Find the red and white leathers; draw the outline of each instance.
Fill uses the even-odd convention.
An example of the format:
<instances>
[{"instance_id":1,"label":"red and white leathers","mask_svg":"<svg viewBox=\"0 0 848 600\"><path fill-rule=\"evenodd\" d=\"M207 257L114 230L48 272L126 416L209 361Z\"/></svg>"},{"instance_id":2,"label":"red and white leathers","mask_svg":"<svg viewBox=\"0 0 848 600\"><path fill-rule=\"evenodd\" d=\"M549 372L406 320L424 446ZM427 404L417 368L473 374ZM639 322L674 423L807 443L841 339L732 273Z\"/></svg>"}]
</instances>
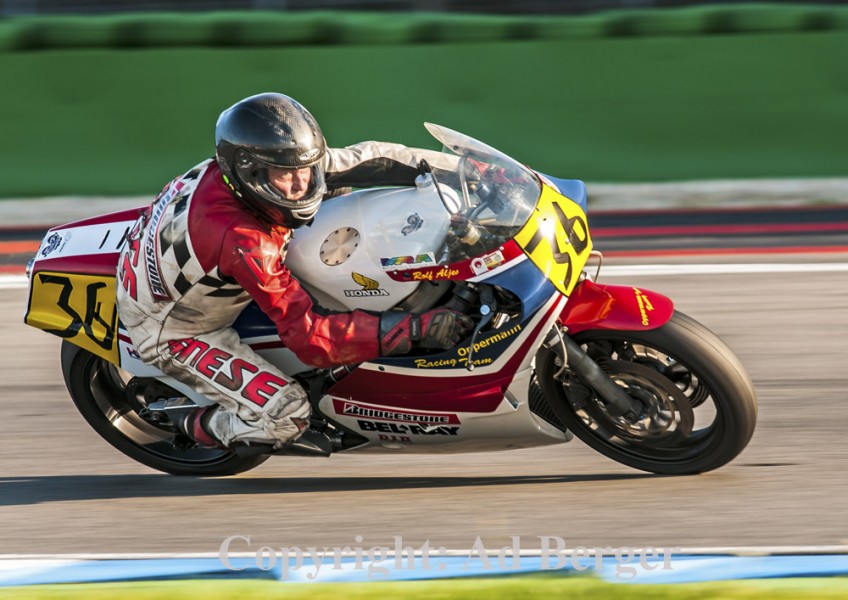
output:
<instances>
[{"instance_id":1,"label":"red and white leathers","mask_svg":"<svg viewBox=\"0 0 848 600\"><path fill-rule=\"evenodd\" d=\"M120 317L142 359L220 405L206 425L206 430L228 447L233 442L263 442L280 446L299 435L308 425L310 407L304 389L242 343L231 325L252 299L273 320L283 342L304 362L319 368L371 360L380 355L379 315L360 311L333 313L314 307L312 300L283 264L291 230L262 220L237 199L224 182L218 165L210 158L168 184L134 225L119 261L117 299ZM329 149L323 161L328 188L413 184L421 158L438 167L446 155L392 144L367 142L342 149Z\"/></svg>"}]
</instances>

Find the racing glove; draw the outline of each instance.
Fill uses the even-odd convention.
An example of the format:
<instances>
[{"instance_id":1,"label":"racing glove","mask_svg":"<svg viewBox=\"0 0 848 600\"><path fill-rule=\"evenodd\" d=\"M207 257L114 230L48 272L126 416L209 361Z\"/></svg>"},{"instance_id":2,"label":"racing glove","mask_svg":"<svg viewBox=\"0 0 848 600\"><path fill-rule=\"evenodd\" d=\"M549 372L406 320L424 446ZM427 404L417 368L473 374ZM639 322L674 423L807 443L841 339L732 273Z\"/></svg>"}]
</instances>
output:
<instances>
[{"instance_id":1,"label":"racing glove","mask_svg":"<svg viewBox=\"0 0 848 600\"><path fill-rule=\"evenodd\" d=\"M446 308L438 308L420 314L401 312L385 312L380 315L380 346L382 356L391 356L409 353L413 348L436 349L448 349L457 345L473 328L473 320L466 315Z\"/></svg>"}]
</instances>

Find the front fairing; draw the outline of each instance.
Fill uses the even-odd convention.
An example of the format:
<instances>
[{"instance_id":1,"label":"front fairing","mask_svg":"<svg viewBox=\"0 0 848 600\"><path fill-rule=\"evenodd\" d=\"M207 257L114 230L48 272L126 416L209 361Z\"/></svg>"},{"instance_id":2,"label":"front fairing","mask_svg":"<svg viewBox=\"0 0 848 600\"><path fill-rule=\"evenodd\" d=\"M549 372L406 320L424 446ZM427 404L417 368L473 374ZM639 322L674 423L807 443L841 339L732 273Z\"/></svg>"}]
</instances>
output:
<instances>
[{"instance_id":1,"label":"front fairing","mask_svg":"<svg viewBox=\"0 0 848 600\"><path fill-rule=\"evenodd\" d=\"M444 145L444 151L455 155L454 169L450 171L435 171L433 175L439 183L450 186L456 193L451 202L446 202L446 208L451 214L451 224L445 244L439 256L439 264L454 264L495 251L515 236L530 217L542 191L542 183L535 173L503 153L468 136L444 127L427 123L426 128Z\"/></svg>"},{"instance_id":2,"label":"front fairing","mask_svg":"<svg viewBox=\"0 0 848 600\"><path fill-rule=\"evenodd\" d=\"M427 123L426 128L454 157L452 169L434 169L431 176L442 186L448 186L454 193L443 197L445 208L450 214L450 223L444 243L434 253L437 265L389 272L393 279L411 281L443 279L464 280L479 280L518 264L517 258L527 257L561 294L568 295L576 284L592 249L585 209L585 188L581 182L554 179L538 174L499 151L469 136L444 127Z\"/></svg>"}]
</instances>

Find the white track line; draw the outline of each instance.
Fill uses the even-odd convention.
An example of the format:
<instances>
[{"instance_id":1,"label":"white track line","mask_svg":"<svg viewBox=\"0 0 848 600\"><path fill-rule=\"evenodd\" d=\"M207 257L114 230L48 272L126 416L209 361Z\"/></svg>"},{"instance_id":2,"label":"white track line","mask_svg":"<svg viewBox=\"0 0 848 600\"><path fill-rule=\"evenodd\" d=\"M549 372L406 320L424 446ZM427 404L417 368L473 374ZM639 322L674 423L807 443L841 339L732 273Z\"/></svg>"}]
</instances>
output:
<instances>
[{"instance_id":1,"label":"white track line","mask_svg":"<svg viewBox=\"0 0 848 600\"><path fill-rule=\"evenodd\" d=\"M25 289L27 286L27 278L23 275L4 275L0 275L0 289Z\"/></svg>"}]
</instances>

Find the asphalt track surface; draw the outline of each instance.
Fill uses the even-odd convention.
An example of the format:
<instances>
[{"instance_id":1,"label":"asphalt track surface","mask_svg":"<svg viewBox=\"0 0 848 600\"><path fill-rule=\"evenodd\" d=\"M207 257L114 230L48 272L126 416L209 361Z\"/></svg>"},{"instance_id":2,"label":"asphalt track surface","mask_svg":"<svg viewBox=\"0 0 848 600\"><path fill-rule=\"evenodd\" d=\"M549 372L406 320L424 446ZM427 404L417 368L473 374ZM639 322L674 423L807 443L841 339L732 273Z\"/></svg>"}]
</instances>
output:
<instances>
[{"instance_id":1,"label":"asphalt track surface","mask_svg":"<svg viewBox=\"0 0 848 600\"><path fill-rule=\"evenodd\" d=\"M747 267L744 272L601 277L602 281L633 284L670 295L678 307L718 333L740 357L752 376L761 403L758 426L751 444L735 461L717 471L696 476L662 477L640 472L608 460L576 440L564 445L500 453L412 456L337 455L328 459L275 457L248 474L222 479L177 478L157 473L128 459L100 439L77 414L65 390L59 367L59 339L21 324L26 290L0 289L0 503L0 552L7 554L217 552L223 541L232 536L251 537L251 546L237 540L231 550L255 552L261 546L394 547L396 537L415 549L428 540L431 546L460 550L472 547L478 536L487 549L498 549L519 535L521 550L539 550L539 536L560 536L568 548L836 545L848 545L848 475L845 470L848 331L848 255L831 247L821 254L808 247L788 254L730 253L628 257L607 264L711 263L719 272L736 263L796 264L794 268L765 271ZM798 264L824 264L823 270L806 270Z\"/></svg>"}]
</instances>

